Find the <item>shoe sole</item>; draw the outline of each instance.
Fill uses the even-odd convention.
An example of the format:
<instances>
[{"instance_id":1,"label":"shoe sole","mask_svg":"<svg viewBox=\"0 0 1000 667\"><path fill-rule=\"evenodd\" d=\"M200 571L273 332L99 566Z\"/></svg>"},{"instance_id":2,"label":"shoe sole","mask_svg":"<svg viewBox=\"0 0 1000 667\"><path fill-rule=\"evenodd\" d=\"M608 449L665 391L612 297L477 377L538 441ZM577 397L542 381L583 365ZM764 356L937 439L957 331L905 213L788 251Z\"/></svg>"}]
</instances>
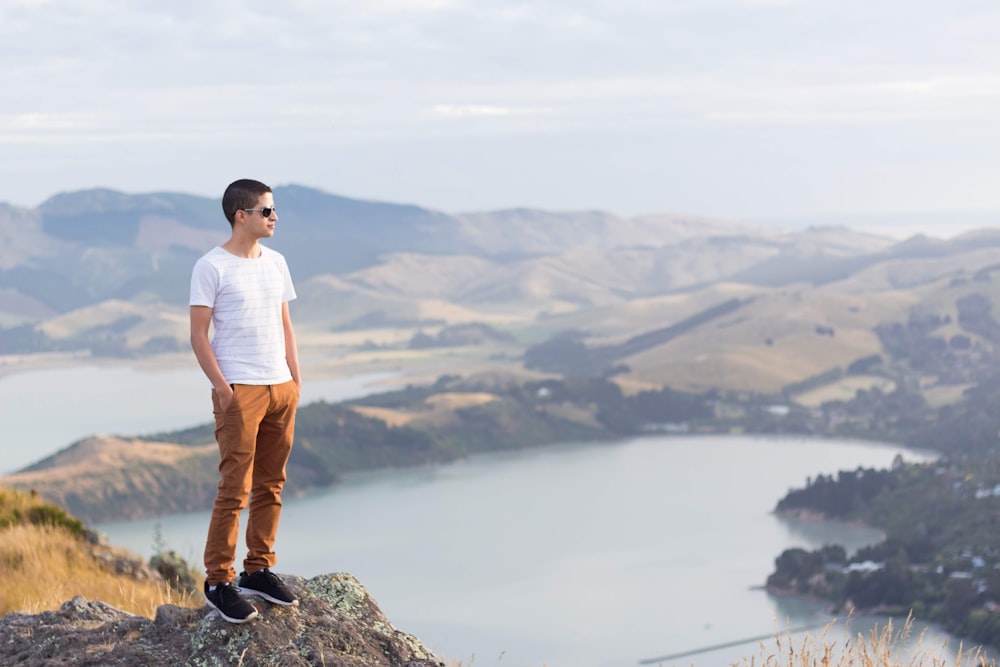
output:
<instances>
[{"instance_id":1,"label":"shoe sole","mask_svg":"<svg viewBox=\"0 0 1000 667\"><path fill-rule=\"evenodd\" d=\"M208 606L218 613L221 618L230 623L236 624L240 624L248 622L256 618L260 613L255 609L253 613L247 617L243 619L227 616L213 604L209 601L207 601Z\"/></svg>"},{"instance_id":2,"label":"shoe sole","mask_svg":"<svg viewBox=\"0 0 1000 667\"><path fill-rule=\"evenodd\" d=\"M297 599L290 601L281 600L273 597L263 592L252 589L240 587L237 587L237 591L244 596L249 596L258 597L274 604L285 606L298 606L299 601Z\"/></svg>"}]
</instances>

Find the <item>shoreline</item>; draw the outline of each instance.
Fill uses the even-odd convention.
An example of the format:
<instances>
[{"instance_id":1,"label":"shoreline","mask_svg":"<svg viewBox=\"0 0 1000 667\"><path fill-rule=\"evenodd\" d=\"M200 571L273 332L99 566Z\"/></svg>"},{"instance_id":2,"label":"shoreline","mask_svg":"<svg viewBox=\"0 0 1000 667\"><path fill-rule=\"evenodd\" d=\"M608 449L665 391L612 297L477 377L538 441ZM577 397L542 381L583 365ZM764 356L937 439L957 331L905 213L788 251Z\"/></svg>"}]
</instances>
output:
<instances>
[{"instance_id":1,"label":"shoreline","mask_svg":"<svg viewBox=\"0 0 1000 667\"><path fill-rule=\"evenodd\" d=\"M112 368L126 368L144 373L161 373L187 369L198 370L198 363L191 350L133 357L108 357L94 356L88 351L0 355L0 380L19 374L51 370L61 370L85 367ZM368 364L366 368L362 368L363 364L342 363L340 359L327 357L303 360L302 366L307 373L307 379L331 380L351 377L355 375L388 372L399 373L404 371L400 368L390 368L386 365Z\"/></svg>"},{"instance_id":2,"label":"shoreline","mask_svg":"<svg viewBox=\"0 0 1000 667\"><path fill-rule=\"evenodd\" d=\"M62 352L0 355L0 381L4 378L15 374L40 370L67 368L78 366L93 360L92 355L88 352Z\"/></svg>"},{"instance_id":3,"label":"shoreline","mask_svg":"<svg viewBox=\"0 0 1000 667\"><path fill-rule=\"evenodd\" d=\"M880 527L869 524L861 519L845 520L832 517L820 511L801 508L796 509L772 510L771 514L779 518L811 522L828 523L833 523L858 528L865 528L878 531L884 535L884 531Z\"/></svg>"},{"instance_id":4,"label":"shoreline","mask_svg":"<svg viewBox=\"0 0 1000 667\"><path fill-rule=\"evenodd\" d=\"M357 351L350 348L333 347L314 341L305 335L305 342L299 340L299 356L305 382L344 379L359 375L378 373L393 373L398 380L383 383L388 388L402 388L409 384L431 384L443 375L462 373L467 375L484 374L510 375L527 378L545 375L526 370L509 361L486 358L471 351L468 355L442 354L425 351L399 350ZM145 373L161 373L186 369L199 370L198 362L190 349L132 357L113 357L93 356L90 351L52 352L0 355L0 381L15 375L34 372L85 367L126 368Z\"/></svg>"}]
</instances>

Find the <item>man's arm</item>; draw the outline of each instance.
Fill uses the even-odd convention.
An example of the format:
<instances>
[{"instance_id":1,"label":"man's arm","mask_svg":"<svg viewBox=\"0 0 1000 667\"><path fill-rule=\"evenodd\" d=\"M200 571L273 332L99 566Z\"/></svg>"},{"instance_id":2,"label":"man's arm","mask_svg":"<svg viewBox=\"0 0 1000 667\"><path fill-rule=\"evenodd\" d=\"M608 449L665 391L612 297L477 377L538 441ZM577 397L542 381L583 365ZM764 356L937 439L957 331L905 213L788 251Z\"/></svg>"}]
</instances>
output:
<instances>
[{"instance_id":1,"label":"man's arm","mask_svg":"<svg viewBox=\"0 0 1000 667\"><path fill-rule=\"evenodd\" d=\"M302 381L300 371L297 349L297 345L295 335L290 316L288 302L282 303L282 322L284 333L286 360L294 381L301 388Z\"/></svg>"},{"instance_id":2,"label":"man's arm","mask_svg":"<svg viewBox=\"0 0 1000 667\"><path fill-rule=\"evenodd\" d=\"M219 397L221 410L225 410L232 399L233 391L222 372L210 343L209 336L209 330L212 318L213 308L206 306L190 306L190 339L192 348L200 366L214 387Z\"/></svg>"}]
</instances>

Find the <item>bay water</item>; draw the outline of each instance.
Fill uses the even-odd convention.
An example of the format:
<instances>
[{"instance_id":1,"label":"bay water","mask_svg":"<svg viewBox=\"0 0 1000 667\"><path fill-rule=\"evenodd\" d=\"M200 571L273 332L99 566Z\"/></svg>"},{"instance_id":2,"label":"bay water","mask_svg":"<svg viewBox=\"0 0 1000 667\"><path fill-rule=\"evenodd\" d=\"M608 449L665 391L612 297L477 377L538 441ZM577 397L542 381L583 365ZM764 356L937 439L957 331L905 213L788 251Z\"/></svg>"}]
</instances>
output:
<instances>
[{"instance_id":1,"label":"bay water","mask_svg":"<svg viewBox=\"0 0 1000 667\"><path fill-rule=\"evenodd\" d=\"M733 436L647 437L612 443L568 443L519 452L479 456L447 465L352 475L336 486L286 500L279 537L277 571L306 577L344 571L359 577L397 628L414 634L450 663L527 667L616 667L622 665L726 665L776 652L773 635L808 626L816 639L826 630L826 642L842 645L876 621L830 616L822 603L772 596L761 587L781 551L794 545L810 549L837 542L851 550L880 540L878 531L835 523L784 519L771 514L776 501L790 488L803 485L807 477L863 466L888 467L898 453L908 460L927 460L931 455L875 442ZM3 407L0 472L12 472L93 433L135 435L198 425L211 419L208 387L198 368L151 372L122 367L85 366L14 373L0 378L0 403ZM209 514L200 512L95 526L114 543L147 557L161 544L199 565ZM302 402L343 400L375 391L385 373L306 384ZM904 642L905 651L924 650L952 664L959 644L935 628L916 625L916 632L925 631L922 643ZM794 630L790 641L800 643L807 635Z\"/></svg>"},{"instance_id":2,"label":"bay water","mask_svg":"<svg viewBox=\"0 0 1000 667\"><path fill-rule=\"evenodd\" d=\"M761 657L760 638L807 626L816 638L833 619L821 603L771 595L761 588L782 550L796 545L810 549L837 542L852 550L881 540L876 530L836 523L782 519L771 512L779 496L811 475L864 466L888 467L898 452L913 461L921 455L873 442L705 436L644 438L615 443L558 445L530 451L476 457L448 465L353 476L333 488L286 500L277 548L279 572L307 576L344 571L358 576L396 627L419 637L441 656L464 665L602 667L647 664L715 666ZM149 556L157 539L198 565L209 514L203 512L98 526L115 543ZM829 632L829 642L841 642L872 628L873 619L856 619L845 627L842 616ZM923 643L944 659L953 658L957 643L935 629L920 627L928 633Z\"/></svg>"}]
</instances>

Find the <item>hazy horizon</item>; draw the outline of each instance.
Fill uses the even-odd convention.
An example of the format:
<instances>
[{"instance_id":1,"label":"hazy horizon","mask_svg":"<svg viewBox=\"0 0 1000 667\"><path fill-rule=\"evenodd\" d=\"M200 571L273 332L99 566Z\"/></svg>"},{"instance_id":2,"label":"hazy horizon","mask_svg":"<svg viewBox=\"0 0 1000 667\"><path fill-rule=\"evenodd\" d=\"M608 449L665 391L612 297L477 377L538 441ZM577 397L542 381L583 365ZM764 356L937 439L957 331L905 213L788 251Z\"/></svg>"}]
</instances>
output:
<instances>
[{"instance_id":1,"label":"hazy horizon","mask_svg":"<svg viewBox=\"0 0 1000 667\"><path fill-rule=\"evenodd\" d=\"M644 215L670 215L726 219L753 225L776 228L788 232L800 231L812 227L842 227L856 231L901 239L920 234L945 239L970 231L989 228L1000 228L1000 209L993 211L904 211L873 213L869 212L845 212L841 214L766 216L744 219L705 215L695 211L648 211L634 215L624 215L617 211L604 209L602 212L623 218L640 217ZM112 190L130 196L157 194L176 194L200 196L214 200L216 196L158 188L145 191L131 192L112 186L95 186L51 193L36 204L28 205L0 199L0 203L26 209L36 208L55 196L91 190ZM476 214L515 209L530 209L562 213L585 209L529 207L515 203L489 210L452 210L423 207L451 215ZM414 202L374 198L355 197L348 193L331 191L321 188L315 188L333 195L349 198L403 205L421 205ZM302 186L298 183L280 183L272 187Z\"/></svg>"}]
</instances>

